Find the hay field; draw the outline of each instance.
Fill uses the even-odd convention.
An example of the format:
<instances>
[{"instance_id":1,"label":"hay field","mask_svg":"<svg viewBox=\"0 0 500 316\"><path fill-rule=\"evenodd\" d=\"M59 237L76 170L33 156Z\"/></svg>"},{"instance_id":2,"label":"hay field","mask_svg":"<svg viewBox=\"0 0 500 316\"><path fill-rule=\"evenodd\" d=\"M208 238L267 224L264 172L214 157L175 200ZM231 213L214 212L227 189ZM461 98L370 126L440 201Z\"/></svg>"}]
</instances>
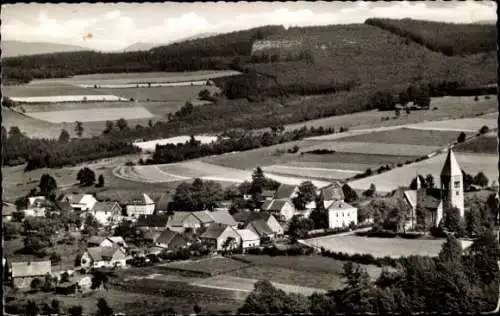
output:
<instances>
[{"instance_id":1,"label":"hay field","mask_svg":"<svg viewBox=\"0 0 500 316\"><path fill-rule=\"evenodd\" d=\"M498 141L497 134L495 131L494 133L490 133L474 139L456 145L454 150L458 152L480 153L489 154L498 154Z\"/></svg>"},{"instance_id":2,"label":"hay field","mask_svg":"<svg viewBox=\"0 0 500 316\"><path fill-rule=\"evenodd\" d=\"M353 189L362 190L368 189L371 183L375 184L377 191L384 192L390 192L400 186L409 184L416 174L433 174L437 186L439 183L439 176L446 157L446 153L442 153L431 158L415 163L391 170L387 172L369 177L349 182L349 184ZM498 178L498 156L489 154L476 154L456 152L455 155L462 169L469 174L476 175L479 171L483 171L491 181Z\"/></svg>"},{"instance_id":3,"label":"hay field","mask_svg":"<svg viewBox=\"0 0 500 316\"><path fill-rule=\"evenodd\" d=\"M140 147L144 151L154 151L156 146L156 145L177 144L183 144L190 141L190 136L182 135L184 136L179 136L163 139L159 139L151 141L137 142L134 143L135 146ZM208 144L217 141L218 137L216 136L198 135L194 135L195 140L200 142L203 144Z\"/></svg>"},{"instance_id":4,"label":"hay field","mask_svg":"<svg viewBox=\"0 0 500 316\"><path fill-rule=\"evenodd\" d=\"M438 256L445 239L431 239L427 240L417 239L389 238L384 238L364 237L351 235L349 236L329 236L321 237L305 240L306 243L318 247L323 247L328 250L337 252L341 252L351 254L370 254L376 257L381 257L389 256L393 258L398 258L402 256L418 255L425 256ZM464 242L464 245L470 245L470 242Z\"/></svg>"},{"instance_id":5,"label":"hay field","mask_svg":"<svg viewBox=\"0 0 500 316\"><path fill-rule=\"evenodd\" d=\"M351 136L340 139L341 142L364 142L368 143L391 144L417 145L424 146L442 146L456 141L460 133L461 132L436 130L402 128L398 128L400 129L380 131ZM431 122L437 125L443 122ZM466 133L466 135L472 135L472 133Z\"/></svg>"},{"instance_id":6,"label":"hay field","mask_svg":"<svg viewBox=\"0 0 500 316\"><path fill-rule=\"evenodd\" d=\"M270 165L262 168L264 172L267 172L275 174L296 176L313 177L311 178L321 179L338 180L352 177L362 172L360 170L336 169L325 168L311 167L298 167L282 165Z\"/></svg>"},{"instance_id":7,"label":"hay field","mask_svg":"<svg viewBox=\"0 0 500 316\"><path fill-rule=\"evenodd\" d=\"M346 142L340 141L336 142L324 141L312 146L301 149L302 152L310 152L316 150L332 150L336 152L358 153L358 154L404 156L415 157L422 156L440 149L440 146L424 146L418 145L382 143L368 142Z\"/></svg>"},{"instance_id":8,"label":"hay field","mask_svg":"<svg viewBox=\"0 0 500 316\"><path fill-rule=\"evenodd\" d=\"M89 102L98 101L128 101L128 99L121 97L113 95L107 94L92 94L88 95L64 95L42 96L20 97L10 97L14 102L23 103L48 103L71 102L82 102L91 101Z\"/></svg>"},{"instance_id":9,"label":"hay field","mask_svg":"<svg viewBox=\"0 0 500 316\"><path fill-rule=\"evenodd\" d=\"M473 133L479 131L480 128L485 125L492 129L497 127L498 123L497 118L490 118L478 117L476 118L468 118L449 120L426 122L420 122L422 123L408 125L408 127L416 129L436 130L447 131L454 131L461 132L461 131Z\"/></svg>"},{"instance_id":10,"label":"hay field","mask_svg":"<svg viewBox=\"0 0 500 316\"><path fill-rule=\"evenodd\" d=\"M111 120L113 121L122 118L126 120L130 119L147 118L152 118L155 116L145 108L140 106L134 107L120 107L114 108L110 107L104 108L85 109L77 110L50 111L44 112L30 112L28 115L38 119L56 123L81 121L82 122L89 122L107 120Z\"/></svg>"},{"instance_id":11,"label":"hay field","mask_svg":"<svg viewBox=\"0 0 500 316\"><path fill-rule=\"evenodd\" d=\"M213 258L208 258L196 260L189 260L178 262L173 262L161 265L165 268L197 273L204 274L214 275L223 273L234 270L241 269L248 266L248 264L232 259L224 257L211 257Z\"/></svg>"}]
</instances>

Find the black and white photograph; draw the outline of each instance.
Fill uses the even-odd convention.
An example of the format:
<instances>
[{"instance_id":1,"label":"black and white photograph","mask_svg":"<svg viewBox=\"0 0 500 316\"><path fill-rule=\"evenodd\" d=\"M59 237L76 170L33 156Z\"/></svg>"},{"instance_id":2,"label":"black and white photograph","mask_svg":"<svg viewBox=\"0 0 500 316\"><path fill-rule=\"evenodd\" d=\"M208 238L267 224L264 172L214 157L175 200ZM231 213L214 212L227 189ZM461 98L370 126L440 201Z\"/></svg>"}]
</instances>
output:
<instances>
[{"instance_id":1,"label":"black and white photograph","mask_svg":"<svg viewBox=\"0 0 500 316\"><path fill-rule=\"evenodd\" d=\"M1 5L1 90L2 260L3 316L283 315L500 314L500 223L499 200L497 2L491 1L354 1L232 2L9 3Z\"/></svg>"}]
</instances>

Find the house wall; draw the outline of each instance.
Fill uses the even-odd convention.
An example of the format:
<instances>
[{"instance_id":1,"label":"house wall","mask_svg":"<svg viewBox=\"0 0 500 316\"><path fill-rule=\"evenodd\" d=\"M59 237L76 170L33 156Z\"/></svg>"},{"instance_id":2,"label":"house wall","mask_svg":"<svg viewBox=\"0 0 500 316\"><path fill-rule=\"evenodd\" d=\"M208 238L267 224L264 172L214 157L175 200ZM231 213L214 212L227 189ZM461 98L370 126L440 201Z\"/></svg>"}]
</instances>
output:
<instances>
[{"instance_id":1,"label":"house wall","mask_svg":"<svg viewBox=\"0 0 500 316\"><path fill-rule=\"evenodd\" d=\"M229 227L227 227L222 234L218 237L217 242L217 250L219 251L224 250L223 246L227 239L227 238L232 237L234 240L233 249L236 249L241 243L241 238L237 232L233 229Z\"/></svg>"},{"instance_id":2,"label":"house wall","mask_svg":"<svg viewBox=\"0 0 500 316\"><path fill-rule=\"evenodd\" d=\"M2 221L4 222L8 222L12 221L12 216L10 215L3 215L2 217Z\"/></svg>"},{"instance_id":3,"label":"house wall","mask_svg":"<svg viewBox=\"0 0 500 316\"><path fill-rule=\"evenodd\" d=\"M114 224L118 223L121 219L121 208L117 205L116 205L108 212L108 211L102 212L104 211L98 211L100 212L93 211L92 214L96 219L98 221L103 225L105 226Z\"/></svg>"},{"instance_id":4,"label":"house wall","mask_svg":"<svg viewBox=\"0 0 500 316\"><path fill-rule=\"evenodd\" d=\"M290 203L286 203L282 208L280 211L280 215L287 221L291 220L291 219L295 214L295 208Z\"/></svg>"},{"instance_id":5,"label":"house wall","mask_svg":"<svg viewBox=\"0 0 500 316\"><path fill-rule=\"evenodd\" d=\"M260 246L260 239L255 239L257 240L243 240L242 243L242 248L244 249L252 247L256 247Z\"/></svg>"},{"instance_id":6,"label":"house wall","mask_svg":"<svg viewBox=\"0 0 500 316\"><path fill-rule=\"evenodd\" d=\"M348 225L353 221L356 225L357 223L357 208L347 208L345 209L336 209L330 210L328 211L329 223L329 228L338 228L350 226Z\"/></svg>"},{"instance_id":7,"label":"house wall","mask_svg":"<svg viewBox=\"0 0 500 316\"><path fill-rule=\"evenodd\" d=\"M154 214L155 204L149 204L147 205L127 205L126 207L126 211L128 216L138 217L140 215L150 215Z\"/></svg>"},{"instance_id":8,"label":"house wall","mask_svg":"<svg viewBox=\"0 0 500 316\"><path fill-rule=\"evenodd\" d=\"M31 208L24 210L25 217L26 216L41 217L45 217L46 209L47 208Z\"/></svg>"},{"instance_id":9,"label":"house wall","mask_svg":"<svg viewBox=\"0 0 500 316\"><path fill-rule=\"evenodd\" d=\"M268 225L276 235L283 235L284 233L283 227L282 227L276 219L277 218L271 217L268 218L267 222Z\"/></svg>"},{"instance_id":10,"label":"house wall","mask_svg":"<svg viewBox=\"0 0 500 316\"><path fill-rule=\"evenodd\" d=\"M110 262L108 263L112 266L117 266L124 267L126 264L126 255L124 251L117 251L113 256Z\"/></svg>"}]
</instances>

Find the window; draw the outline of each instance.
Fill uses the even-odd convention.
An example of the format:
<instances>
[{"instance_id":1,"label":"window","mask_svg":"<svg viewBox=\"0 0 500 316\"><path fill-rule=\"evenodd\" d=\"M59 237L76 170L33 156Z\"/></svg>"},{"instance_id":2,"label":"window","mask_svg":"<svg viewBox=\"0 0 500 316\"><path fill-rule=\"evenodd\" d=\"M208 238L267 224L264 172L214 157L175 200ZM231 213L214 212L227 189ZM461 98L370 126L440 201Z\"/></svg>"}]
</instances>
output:
<instances>
[{"instance_id":1,"label":"window","mask_svg":"<svg viewBox=\"0 0 500 316\"><path fill-rule=\"evenodd\" d=\"M460 188L460 181L455 181L454 184L454 188Z\"/></svg>"},{"instance_id":2,"label":"window","mask_svg":"<svg viewBox=\"0 0 500 316\"><path fill-rule=\"evenodd\" d=\"M459 191L456 191L456 195L458 196L459 195Z\"/></svg>"}]
</instances>

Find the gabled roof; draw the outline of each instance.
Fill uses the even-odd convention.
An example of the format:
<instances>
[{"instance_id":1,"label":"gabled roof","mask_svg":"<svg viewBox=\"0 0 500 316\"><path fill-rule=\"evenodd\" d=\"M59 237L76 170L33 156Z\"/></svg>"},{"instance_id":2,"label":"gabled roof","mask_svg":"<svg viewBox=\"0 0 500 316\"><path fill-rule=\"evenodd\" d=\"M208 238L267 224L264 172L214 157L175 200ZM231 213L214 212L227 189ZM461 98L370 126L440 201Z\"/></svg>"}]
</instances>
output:
<instances>
[{"instance_id":1,"label":"gabled roof","mask_svg":"<svg viewBox=\"0 0 500 316\"><path fill-rule=\"evenodd\" d=\"M270 213L266 212L243 211L242 211L238 211L237 213L233 214L233 218L238 222L240 222L246 224L250 222L255 220L262 219L266 221L272 216Z\"/></svg>"},{"instance_id":2,"label":"gabled roof","mask_svg":"<svg viewBox=\"0 0 500 316\"><path fill-rule=\"evenodd\" d=\"M43 196L36 196L34 197L29 197L28 200L28 207L33 207L38 202L42 203L47 199Z\"/></svg>"},{"instance_id":3,"label":"gabled roof","mask_svg":"<svg viewBox=\"0 0 500 316\"><path fill-rule=\"evenodd\" d=\"M270 190L263 190L262 195L262 197L266 198L268 197L272 197L270 198L274 197L275 193L274 191Z\"/></svg>"},{"instance_id":4,"label":"gabled roof","mask_svg":"<svg viewBox=\"0 0 500 316\"><path fill-rule=\"evenodd\" d=\"M18 277L25 277L42 276L48 274L46 273L51 273L51 261L47 260L48 261L43 261L21 262L11 262L11 272L13 278Z\"/></svg>"},{"instance_id":5,"label":"gabled roof","mask_svg":"<svg viewBox=\"0 0 500 316\"><path fill-rule=\"evenodd\" d=\"M174 214L169 217L168 226L175 227L179 226L183 226L183 222L185 218L186 218L191 214L190 212L186 212L176 211Z\"/></svg>"},{"instance_id":6,"label":"gabled roof","mask_svg":"<svg viewBox=\"0 0 500 316\"><path fill-rule=\"evenodd\" d=\"M135 193L130 195L128 200L127 200L126 204L131 205L149 205L154 204L154 202L148 194L144 193Z\"/></svg>"},{"instance_id":7,"label":"gabled roof","mask_svg":"<svg viewBox=\"0 0 500 316\"><path fill-rule=\"evenodd\" d=\"M443 168L441 172L441 176L447 176L445 177L456 176L462 176L462 171L451 148L450 148L447 155Z\"/></svg>"},{"instance_id":8,"label":"gabled roof","mask_svg":"<svg viewBox=\"0 0 500 316\"><path fill-rule=\"evenodd\" d=\"M298 187L298 186L295 185L281 184L277 190L274 196L274 199L279 199L292 198L294 194Z\"/></svg>"},{"instance_id":9,"label":"gabled roof","mask_svg":"<svg viewBox=\"0 0 500 316\"><path fill-rule=\"evenodd\" d=\"M202 211L198 211L194 212L191 213L197 218L204 224L206 224L211 223L215 221L210 212L206 210Z\"/></svg>"},{"instance_id":10,"label":"gabled roof","mask_svg":"<svg viewBox=\"0 0 500 316\"><path fill-rule=\"evenodd\" d=\"M441 202L440 193L439 189L429 189L424 188L417 190L404 190L404 196L409 204L410 204L412 208L421 207L432 210L438 208Z\"/></svg>"},{"instance_id":11,"label":"gabled roof","mask_svg":"<svg viewBox=\"0 0 500 316\"><path fill-rule=\"evenodd\" d=\"M321 189L321 193L324 201L339 200L344 200L344 196L342 186L337 182L332 182L330 185Z\"/></svg>"},{"instance_id":12,"label":"gabled roof","mask_svg":"<svg viewBox=\"0 0 500 316\"><path fill-rule=\"evenodd\" d=\"M168 206L169 204L172 200L172 194L162 193L155 202L155 210L162 211L167 211Z\"/></svg>"},{"instance_id":13,"label":"gabled roof","mask_svg":"<svg viewBox=\"0 0 500 316\"><path fill-rule=\"evenodd\" d=\"M156 242L159 237L161 234L161 232L155 231L146 231L148 232L144 233L143 238L146 240L150 240L154 242Z\"/></svg>"},{"instance_id":14,"label":"gabled roof","mask_svg":"<svg viewBox=\"0 0 500 316\"><path fill-rule=\"evenodd\" d=\"M16 212L16 206L12 204L6 202L2 202L2 216L9 216Z\"/></svg>"},{"instance_id":15,"label":"gabled roof","mask_svg":"<svg viewBox=\"0 0 500 316\"><path fill-rule=\"evenodd\" d=\"M341 210L345 209L354 208L354 207L347 203L343 201L335 201L335 202L331 204L328 210Z\"/></svg>"},{"instance_id":16,"label":"gabled roof","mask_svg":"<svg viewBox=\"0 0 500 316\"><path fill-rule=\"evenodd\" d=\"M88 252L90 257L95 261L110 261L117 251L121 251L120 247L112 246L110 247L91 247L87 249Z\"/></svg>"},{"instance_id":17,"label":"gabled roof","mask_svg":"<svg viewBox=\"0 0 500 316\"><path fill-rule=\"evenodd\" d=\"M204 238L215 239L219 238L222 234L229 226L223 224L217 223L211 223L207 228L205 232L199 237Z\"/></svg>"},{"instance_id":18,"label":"gabled roof","mask_svg":"<svg viewBox=\"0 0 500 316\"><path fill-rule=\"evenodd\" d=\"M158 215L140 215L137 221L136 226L139 227L166 227L169 220L169 216L160 214Z\"/></svg>"},{"instance_id":19,"label":"gabled roof","mask_svg":"<svg viewBox=\"0 0 500 316\"><path fill-rule=\"evenodd\" d=\"M94 212L110 212L112 211L114 207L117 207L119 209L121 209L118 204L117 202L96 202L93 209Z\"/></svg>"},{"instance_id":20,"label":"gabled roof","mask_svg":"<svg viewBox=\"0 0 500 316\"><path fill-rule=\"evenodd\" d=\"M224 224L230 226L235 226L238 224L234 219L229 213L227 210L221 210L217 211L214 211L210 213L216 223L219 223Z\"/></svg>"},{"instance_id":21,"label":"gabled roof","mask_svg":"<svg viewBox=\"0 0 500 316\"><path fill-rule=\"evenodd\" d=\"M243 241L249 241L260 240L260 239L259 235L248 229L240 229L242 230L237 230L237 232Z\"/></svg>"},{"instance_id":22,"label":"gabled roof","mask_svg":"<svg viewBox=\"0 0 500 316\"><path fill-rule=\"evenodd\" d=\"M271 235L274 233L265 220L261 219L250 222L247 226L247 230L251 225L256 232L259 236L270 235Z\"/></svg>"},{"instance_id":23,"label":"gabled roof","mask_svg":"<svg viewBox=\"0 0 500 316\"><path fill-rule=\"evenodd\" d=\"M290 202L286 199L273 199L275 200L267 201L265 202L270 202L270 203L266 205L266 208L262 207L264 210L277 212L281 211L283 208L287 203L290 204Z\"/></svg>"},{"instance_id":24,"label":"gabled roof","mask_svg":"<svg viewBox=\"0 0 500 316\"><path fill-rule=\"evenodd\" d=\"M123 238L124 237L118 236L111 236L113 237L108 237L109 241L110 240L114 243L120 245L120 244L125 246L126 244Z\"/></svg>"},{"instance_id":25,"label":"gabled roof","mask_svg":"<svg viewBox=\"0 0 500 316\"><path fill-rule=\"evenodd\" d=\"M180 236L178 233L167 229L165 229L165 230L161 232L159 236L156 240L156 243L165 244L169 244L176 236Z\"/></svg>"},{"instance_id":26,"label":"gabled roof","mask_svg":"<svg viewBox=\"0 0 500 316\"><path fill-rule=\"evenodd\" d=\"M87 244L94 244L99 245L104 241L108 238L107 237L99 236L92 236L88 239Z\"/></svg>"},{"instance_id":27,"label":"gabled roof","mask_svg":"<svg viewBox=\"0 0 500 316\"><path fill-rule=\"evenodd\" d=\"M268 210L271 205L272 205L273 201L274 200L268 200L264 201L264 202L261 207L262 210Z\"/></svg>"}]
</instances>

